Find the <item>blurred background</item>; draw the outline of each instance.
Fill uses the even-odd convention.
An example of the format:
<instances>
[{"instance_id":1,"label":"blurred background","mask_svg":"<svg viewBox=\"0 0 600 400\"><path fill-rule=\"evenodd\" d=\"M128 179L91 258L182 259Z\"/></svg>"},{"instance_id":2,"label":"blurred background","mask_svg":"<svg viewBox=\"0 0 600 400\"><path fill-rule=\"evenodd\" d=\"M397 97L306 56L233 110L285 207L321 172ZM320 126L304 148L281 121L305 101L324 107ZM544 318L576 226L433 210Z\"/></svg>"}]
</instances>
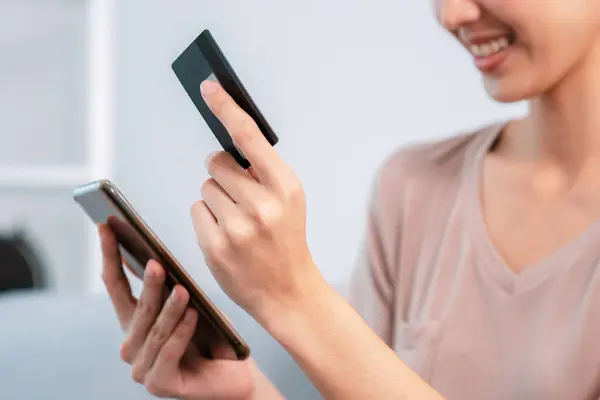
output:
<instances>
[{"instance_id":1,"label":"blurred background","mask_svg":"<svg viewBox=\"0 0 600 400\"><path fill-rule=\"evenodd\" d=\"M189 217L189 208L199 197L201 183L208 177L204 167L205 157L219 146L173 74L169 64L204 29L210 29L242 81L279 136L278 151L302 179L308 199L308 241L325 278L342 290L350 274L362 235L369 188L376 168L394 149L417 141L432 140L524 113L524 104L498 105L487 98L468 54L437 24L429 1L372 0L287 1L265 0L182 0L174 2L151 0L0 0L0 386L12 394L5 398L149 398L139 386L129 382L129 370L118 361L118 347L121 336L103 290L96 230L72 200L72 187L101 177L113 180L201 286L223 308L250 343L257 361L289 398L319 398L280 347L224 296L211 276L196 245Z\"/></svg>"}]
</instances>

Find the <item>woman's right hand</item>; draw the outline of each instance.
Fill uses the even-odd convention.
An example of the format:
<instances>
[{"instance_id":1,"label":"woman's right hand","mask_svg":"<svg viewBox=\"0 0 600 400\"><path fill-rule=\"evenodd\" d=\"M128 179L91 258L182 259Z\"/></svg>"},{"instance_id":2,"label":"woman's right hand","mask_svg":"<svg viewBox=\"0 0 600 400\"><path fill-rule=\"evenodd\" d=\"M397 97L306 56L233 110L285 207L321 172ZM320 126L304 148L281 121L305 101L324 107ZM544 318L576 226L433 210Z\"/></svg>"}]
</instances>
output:
<instances>
[{"instance_id":1,"label":"woman's right hand","mask_svg":"<svg viewBox=\"0 0 600 400\"><path fill-rule=\"evenodd\" d=\"M249 361L208 360L202 357L190 341L196 327L197 317L196 311L187 307L189 298L187 291L182 286L176 286L166 299L164 295L165 270L156 262L151 260L146 268L142 294L138 300L133 296L128 280L122 268L122 261L118 246L113 234L108 226L100 226L100 233L104 263L103 279L117 314L120 324L127 336L121 346L121 358L132 367L132 378L137 382L144 385L149 392L155 396L189 400L216 399L251 399L254 388L254 382Z\"/></svg>"}]
</instances>

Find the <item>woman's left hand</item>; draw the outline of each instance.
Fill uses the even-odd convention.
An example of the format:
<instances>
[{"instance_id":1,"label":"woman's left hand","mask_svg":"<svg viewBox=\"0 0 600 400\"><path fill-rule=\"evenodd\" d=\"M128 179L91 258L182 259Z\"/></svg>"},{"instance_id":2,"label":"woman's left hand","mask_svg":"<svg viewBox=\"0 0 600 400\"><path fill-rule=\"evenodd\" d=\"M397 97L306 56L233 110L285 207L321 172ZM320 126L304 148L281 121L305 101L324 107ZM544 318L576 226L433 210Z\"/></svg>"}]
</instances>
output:
<instances>
[{"instance_id":1,"label":"woman's left hand","mask_svg":"<svg viewBox=\"0 0 600 400\"><path fill-rule=\"evenodd\" d=\"M252 118L241 109L219 84L206 80L201 87L204 98L212 111L228 131L236 145L252 165L247 171L241 167L228 152L222 151L211 154L207 160L207 168L211 178L204 182L201 191L202 198L192 206L191 215L198 243L204 253L206 261L217 281L230 298L261 322L278 313L300 305L323 281L310 253L306 238L306 202L301 182L289 166L283 162L269 142L265 138Z\"/></svg>"}]
</instances>

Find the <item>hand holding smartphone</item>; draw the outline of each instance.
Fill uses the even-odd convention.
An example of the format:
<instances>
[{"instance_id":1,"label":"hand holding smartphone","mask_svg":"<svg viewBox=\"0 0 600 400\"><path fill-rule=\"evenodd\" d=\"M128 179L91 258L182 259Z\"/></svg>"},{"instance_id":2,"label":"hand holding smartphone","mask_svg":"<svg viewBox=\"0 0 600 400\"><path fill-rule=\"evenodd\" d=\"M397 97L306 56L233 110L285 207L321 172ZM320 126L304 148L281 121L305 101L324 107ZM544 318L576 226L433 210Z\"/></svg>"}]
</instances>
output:
<instances>
[{"instance_id":1,"label":"hand holding smartphone","mask_svg":"<svg viewBox=\"0 0 600 400\"><path fill-rule=\"evenodd\" d=\"M139 215L112 181L102 180L77 187L74 191L74 199L94 223L107 225L116 237L124 263L131 272L142 280L146 266L150 260L158 261L166 271L166 289L169 293L177 283L184 287L190 295L190 304L198 313L199 318L196 332L193 341L203 355L212 359L214 350L226 347L232 350L230 358L245 359L250 355L249 347L217 308L197 285L171 253Z\"/></svg>"}]
</instances>

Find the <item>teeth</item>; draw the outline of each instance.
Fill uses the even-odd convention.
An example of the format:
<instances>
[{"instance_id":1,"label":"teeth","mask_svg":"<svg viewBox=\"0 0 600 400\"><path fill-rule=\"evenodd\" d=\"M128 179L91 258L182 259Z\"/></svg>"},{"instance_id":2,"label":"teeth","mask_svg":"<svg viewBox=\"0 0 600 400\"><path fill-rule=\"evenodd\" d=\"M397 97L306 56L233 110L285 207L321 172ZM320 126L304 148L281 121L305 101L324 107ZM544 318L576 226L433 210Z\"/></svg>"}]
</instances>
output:
<instances>
[{"instance_id":1,"label":"teeth","mask_svg":"<svg viewBox=\"0 0 600 400\"><path fill-rule=\"evenodd\" d=\"M509 36L505 36L499 39L491 40L490 42L480 45L471 45L471 52L477 57L486 57L493 54L501 51L508 47L510 43Z\"/></svg>"}]
</instances>

